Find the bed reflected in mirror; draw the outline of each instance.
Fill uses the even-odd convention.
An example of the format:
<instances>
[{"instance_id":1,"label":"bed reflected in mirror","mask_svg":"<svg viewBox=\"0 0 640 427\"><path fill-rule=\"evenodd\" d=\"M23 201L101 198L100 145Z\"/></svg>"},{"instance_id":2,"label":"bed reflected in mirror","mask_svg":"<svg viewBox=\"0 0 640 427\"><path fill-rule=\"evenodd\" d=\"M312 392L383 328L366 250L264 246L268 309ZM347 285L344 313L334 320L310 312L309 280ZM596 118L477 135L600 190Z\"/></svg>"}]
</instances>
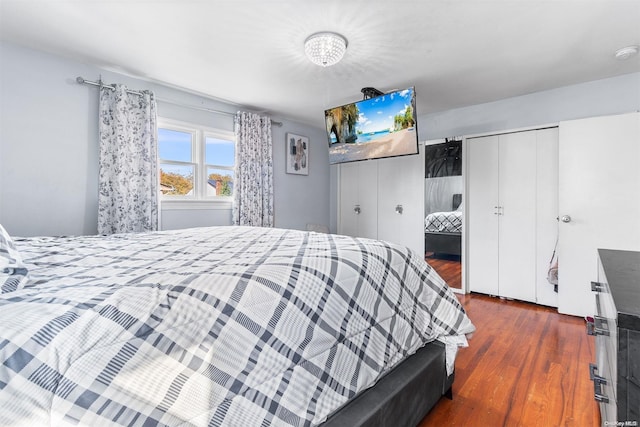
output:
<instances>
[{"instance_id":1,"label":"bed reflected in mirror","mask_svg":"<svg viewBox=\"0 0 640 427\"><path fill-rule=\"evenodd\" d=\"M463 212L464 212L463 195L462 158L462 140L439 140L425 143L425 220L424 225L425 247L425 259L452 288L462 289L461 259Z\"/></svg>"}]
</instances>

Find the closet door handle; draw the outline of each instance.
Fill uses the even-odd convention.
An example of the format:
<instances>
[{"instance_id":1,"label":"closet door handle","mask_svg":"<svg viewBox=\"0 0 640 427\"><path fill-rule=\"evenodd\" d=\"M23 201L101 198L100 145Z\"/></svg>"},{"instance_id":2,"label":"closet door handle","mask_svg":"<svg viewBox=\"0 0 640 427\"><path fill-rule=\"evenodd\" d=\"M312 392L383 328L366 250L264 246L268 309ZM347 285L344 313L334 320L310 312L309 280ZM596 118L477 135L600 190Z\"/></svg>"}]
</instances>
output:
<instances>
[{"instance_id":1,"label":"closet door handle","mask_svg":"<svg viewBox=\"0 0 640 427\"><path fill-rule=\"evenodd\" d=\"M355 204L354 211L358 216L361 212L361 208L360 205L356 205Z\"/></svg>"}]
</instances>

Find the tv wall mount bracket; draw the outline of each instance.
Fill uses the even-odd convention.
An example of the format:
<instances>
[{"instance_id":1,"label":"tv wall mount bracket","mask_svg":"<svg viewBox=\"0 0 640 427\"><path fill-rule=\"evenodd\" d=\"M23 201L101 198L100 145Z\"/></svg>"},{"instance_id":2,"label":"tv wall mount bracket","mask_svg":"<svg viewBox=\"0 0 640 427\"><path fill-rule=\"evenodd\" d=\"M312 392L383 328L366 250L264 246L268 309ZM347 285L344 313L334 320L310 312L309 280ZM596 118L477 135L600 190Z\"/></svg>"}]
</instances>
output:
<instances>
[{"instance_id":1,"label":"tv wall mount bracket","mask_svg":"<svg viewBox=\"0 0 640 427\"><path fill-rule=\"evenodd\" d=\"M383 95L385 93L381 91L372 87L365 87L360 90L363 94L363 98L364 100L372 98Z\"/></svg>"}]
</instances>

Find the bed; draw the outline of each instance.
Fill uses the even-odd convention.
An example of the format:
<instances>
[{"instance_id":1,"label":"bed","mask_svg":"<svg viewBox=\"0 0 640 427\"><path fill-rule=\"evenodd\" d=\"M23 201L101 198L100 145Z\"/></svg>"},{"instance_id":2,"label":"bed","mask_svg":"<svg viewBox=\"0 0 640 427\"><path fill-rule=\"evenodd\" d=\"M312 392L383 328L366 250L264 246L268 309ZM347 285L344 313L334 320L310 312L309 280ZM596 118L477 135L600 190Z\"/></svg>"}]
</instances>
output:
<instances>
[{"instance_id":1,"label":"bed","mask_svg":"<svg viewBox=\"0 0 640 427\"><path fill-rule=\"evenodd\" d=\"M453 255L459 257L461 252L462 214L462 194L454 194L452 198L452 211L438 212L429 213L425 218L425 254L430 252L436 255Z\"/></svg>"},{"instance_id":2,"label":"bed","mask_svg":"<svg viewBox=\"0 0 640 427\"><path fill-rule=\"evenodd\" d=\"M13 249L0 254L5 257L0 302L0 425L118 425L245 426L382 425L416 424L404 411L414 411L413 417L420 417L443 395L450 394L455 354L475 328L446 284L421 258L404 247L373 240L302 231L244 227L211 227L149 233L101 236L14 238L8 243ZM27 279L10 281L13 274Z\"/></svg>"}]
</instances>

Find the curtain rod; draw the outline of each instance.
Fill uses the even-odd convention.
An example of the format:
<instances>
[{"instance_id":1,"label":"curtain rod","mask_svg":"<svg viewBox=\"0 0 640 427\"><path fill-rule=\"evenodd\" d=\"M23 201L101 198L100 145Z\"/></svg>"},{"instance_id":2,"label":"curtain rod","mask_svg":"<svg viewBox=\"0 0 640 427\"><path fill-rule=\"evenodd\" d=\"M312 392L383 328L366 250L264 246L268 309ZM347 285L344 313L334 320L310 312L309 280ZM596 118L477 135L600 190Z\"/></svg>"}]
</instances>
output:
<instances>
[{"instance_id":1,"label":"curtain rod","mask_svg":"<svg viewBox=\"0 0 640 427\"><path fill-rule=\"evenodd\" d=\"M161 98L157 98L158 101L167 103L187 108L225 115L233 116L237 115L235 113L203 107L184 104L176 101ZM85 84L100 87L105 87L114 90L114 86L105 84L100 81L96 82L87 80L80 76L76 78L76 82L80 84ZM141 96L144 94L141 92L127 89L127 93ZM271 120L272 125L280 127L284 124L277 121Z\"/></svg>"}]
</instances>

